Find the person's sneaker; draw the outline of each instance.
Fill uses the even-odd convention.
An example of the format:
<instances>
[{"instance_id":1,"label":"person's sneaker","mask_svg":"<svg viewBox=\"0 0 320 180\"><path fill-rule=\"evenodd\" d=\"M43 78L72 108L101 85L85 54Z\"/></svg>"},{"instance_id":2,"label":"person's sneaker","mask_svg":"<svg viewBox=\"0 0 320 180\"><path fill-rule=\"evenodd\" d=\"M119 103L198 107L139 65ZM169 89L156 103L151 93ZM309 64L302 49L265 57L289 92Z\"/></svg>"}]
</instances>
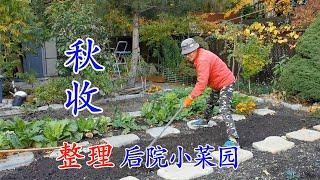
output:
<instances>
[{"instance_id":1,"label":"person's sneaker","mask_svg":"<svg viewBox=\"0 0 320 180\"><path fill-rule=\"evenodd\" d=\"M232 138L230 138L224 143L223 147L240 147L236 139Z\"/></svg>"}]
</instances>

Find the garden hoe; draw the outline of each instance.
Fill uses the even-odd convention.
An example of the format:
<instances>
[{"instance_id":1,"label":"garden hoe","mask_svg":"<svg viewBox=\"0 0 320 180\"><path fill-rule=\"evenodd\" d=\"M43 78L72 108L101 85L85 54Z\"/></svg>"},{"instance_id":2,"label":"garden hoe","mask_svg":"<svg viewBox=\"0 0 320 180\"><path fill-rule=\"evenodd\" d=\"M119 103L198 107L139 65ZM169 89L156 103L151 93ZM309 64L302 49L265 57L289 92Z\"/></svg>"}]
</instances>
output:
<instances>
[{"instance_id":1,"label":"garden hoe","mask_svg":"<svg viewBox=\"0 0 320 180\"><path fill-rule=\"evenodd\" d=\"M160 138L163 133L173 121L177 116L183 109L183 104L182 102L179 108L172 118L170 120L163 129L159 135L160 136L158 136L152 141L148 147L149 147L153 146L156 141Z\"/></svg>"}]
</instances>

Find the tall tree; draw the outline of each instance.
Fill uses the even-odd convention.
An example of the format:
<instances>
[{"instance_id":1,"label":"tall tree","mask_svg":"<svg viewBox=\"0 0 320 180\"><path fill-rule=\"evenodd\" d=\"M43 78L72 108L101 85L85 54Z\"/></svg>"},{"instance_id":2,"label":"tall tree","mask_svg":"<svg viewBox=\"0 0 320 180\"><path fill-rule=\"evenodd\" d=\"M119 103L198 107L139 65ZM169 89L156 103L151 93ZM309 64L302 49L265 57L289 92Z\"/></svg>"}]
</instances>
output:
<instances>
[{"instance_id":1,"label":"tall tree","mask_svg":"<svg viewBox=\"0 0 320 180\"><path fill-rule=\"evenodd\" d=\"M129 79L128 86L134 86L137 69L137 64L140 57L140 48L139 44L140 34L139 30L141 25L139 23L141 18L152 20L157 18L159 14L170 14L176 16L183 16L189 13L209 12L213 10L217 5L216 1L208 0L112 0L114 1L106 0L100 0L96 2L102 3L100 7L106 7L106 11L114 9L120 10L130 17L132 22L132 57L130 70L129 75ZM232 2L235 0L220 0L220 2L227 2L225 3ZM220 5L219 7L221 10L223 6ZM191 21L186 23L192 23Z\"/></svg>"},{"instance_id":2,"label":"tall tree","mask_svg":"<svg viewBox=\"0 0 320 180\"><path fill-rule=\"evenodd\" d=\"M0 66L3 71L8 78L12 78L14 74L13 73L16 68L20 66L21 68L21 61L23 53L22 46L23 43L26 43L32 40L36 40L37 35L40 31L36 22L36 18L33 13L30 5L30 1L26 0L1 0L0 7Z\"/></svg>"}]
</instances>

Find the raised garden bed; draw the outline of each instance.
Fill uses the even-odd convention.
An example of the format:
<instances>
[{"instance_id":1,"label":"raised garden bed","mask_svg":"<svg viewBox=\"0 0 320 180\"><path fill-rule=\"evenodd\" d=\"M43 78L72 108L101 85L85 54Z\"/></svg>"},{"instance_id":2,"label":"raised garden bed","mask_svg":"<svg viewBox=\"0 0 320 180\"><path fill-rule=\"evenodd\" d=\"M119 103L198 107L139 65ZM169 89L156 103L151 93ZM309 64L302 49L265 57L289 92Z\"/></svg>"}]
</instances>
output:
<instances>
[{"instance_id":1,"label":"raised garden bed","mask_svg":"<svg viewBox=\"0 0 320 180\"><path fill-rule=\"evenodd\" d=\"M268 179L268 178L283 179L287 177L287 174L293 171L299 174L299 177L303 179L319 179L320 175L319 169L319 164L320 146L318 141L311 143L306 143L295 141L296 145L293 149L287 151L279 154L273 155L266 153L252 150L252 142L260 141L269 136L282 136L289 132L305 128L311 128L315 125L320 124L320 119L310 117L306 113L275 107L269 107L277 112L275 115L270 115L262 116L254 115L248 116L246 120L235 122L240 136L240 143L243 148L254 152L254 158L240 165L238 170L216 168L212 174L198 179L211 179L215 178L220 179L238 178L249 179L257 178ZM140 179L161 179L156 174L157 169L135 168L129 169L125 167L121 169L119 167L124 157L125 147L114 148L112 152L111 161L117 165L113 168L94 169L85 165L85 160L79 161L83 166L81 170L60 170L56 167L62 163L51 159L43 158L43 154L36 154L37 161L26 167L19 168L15 170L1 172L0 179L45 179L49 177L53 179L59 179L63 178L70 179L78 178L93 179L119 179L128 176L134 176ZM210 144L216 148L223 143L226 137L225 126L223 123L219 123L219 127L215 127L208 129L189 130L184 122L175 122L173 126L181 131L181 134L160 139L157 143L163 147L167 148L169 153L176 153L178 144L182 146L186 152L193 153L194 148L200 145ZM137 144L143 149L151 142L152 138L144 133L145 131L133 132L142 139ZM139 103L132 105L123 102L120 107L134 107ZM54 110L51 115L57 116L63 112Z\"/></svg>"}]
</instances>

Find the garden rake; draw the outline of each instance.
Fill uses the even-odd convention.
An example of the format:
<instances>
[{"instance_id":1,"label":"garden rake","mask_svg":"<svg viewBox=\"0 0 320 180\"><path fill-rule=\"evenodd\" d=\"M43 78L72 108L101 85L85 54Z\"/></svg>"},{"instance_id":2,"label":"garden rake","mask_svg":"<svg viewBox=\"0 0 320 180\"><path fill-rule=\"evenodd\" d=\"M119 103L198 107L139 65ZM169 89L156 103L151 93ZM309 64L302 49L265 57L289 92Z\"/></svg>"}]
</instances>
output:
<instances>
[{"instance_id":1,"label":"garden rake","mask_svg":"<svg viewBox=\"0 0 320 180\"><path fill-rule=\"evenodd\" d=\"M159 135L160 136L158 136L151 142L149 146L146 147L149 147L153 146L153 144L160 138L163 133L173 121L177 116L183 109L183 103L181 103L179 108L174 115L166 125L163 129Z\"/></svg>"}]
</instances>

